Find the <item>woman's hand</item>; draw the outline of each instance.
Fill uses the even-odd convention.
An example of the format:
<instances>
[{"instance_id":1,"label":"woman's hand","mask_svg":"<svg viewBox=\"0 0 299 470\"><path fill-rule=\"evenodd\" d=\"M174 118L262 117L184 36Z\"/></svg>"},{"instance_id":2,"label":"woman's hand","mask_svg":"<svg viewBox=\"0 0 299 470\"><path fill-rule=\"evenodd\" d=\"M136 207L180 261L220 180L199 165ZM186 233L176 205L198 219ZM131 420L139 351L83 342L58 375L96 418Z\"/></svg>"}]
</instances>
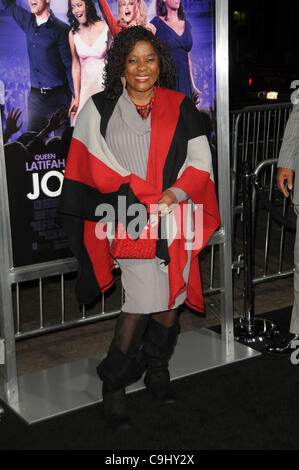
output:
<instances>
[{"instance_id":1,"label":"woman's hand","mask_svg":"<svg viewBox=\"0 0 299 470\"><path fill-rule=\"evenodd\" d=\"M68 116L69 118L71 114L76 114L76 113L78 109L79 104L79 100L78 98L74 98L69 109L68 114Z\"/></svg>"},{"instance_id":2,"label":"woman's hand","mask_svg":"<svg viewBox=\"0 0 299 470\"><path fill-rule=\"evenodd\" d=\"M167 189L162 193L162 197L158 202L158 212L160 216L166 215L166 214L170 213L178 202L178 201L175 195L171 190Z\"/></svg>"}]
</instances>

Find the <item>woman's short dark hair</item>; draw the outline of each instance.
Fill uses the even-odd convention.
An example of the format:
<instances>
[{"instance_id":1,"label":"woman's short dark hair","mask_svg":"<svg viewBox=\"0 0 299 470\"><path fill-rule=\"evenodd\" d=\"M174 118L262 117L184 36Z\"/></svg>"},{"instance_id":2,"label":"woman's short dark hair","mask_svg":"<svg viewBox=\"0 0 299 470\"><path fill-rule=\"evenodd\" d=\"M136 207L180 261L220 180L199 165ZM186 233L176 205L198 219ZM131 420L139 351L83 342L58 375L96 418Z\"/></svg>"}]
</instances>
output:
<instances>
[{"instance_id":1,"label":"woman's short dark hair","mask_svg":"<svg viewBox=\"0 0 299 470\"><path fill-rule=\"evenodd\" d=\"M124 74L127 58L137 42L142 41L149 42L152 46L158 56L159 62L159 76L157 85L164 87L171 87L175 81L175 70L167 50L163 43L148 29L141 26L133 26L124 29L115 37L112 46L107 52L106 63L103 76L104 80L105 93L108 98L114 99L121 95L123 88L121 78Z\"/></svg>"},{"instance_id":2,"label":"woman's short dark hair","mask_svg":"<svg viewBox=\"0 0 299 470\"><path fill-rule=\"evenodd\" d=\"M87 20L84 26L88 26L89 24L93 24L97 21L101 20L101 19L98 14L95 6L93 2L93 0L81 0L85 2L86 10L86 16ZM80 25L76 18L75 17L72 12L71 0L68 0L68 8L67 15L70 26L73 34L78 31Z\"/></svg>"},{"instance_id":3,"label":"woman's short dark hair","mask_svg":"<svg viewBox=\"0 0 299 470\"><path fill-rule=\"evenodd\" d=\"M167 15L167 10L165 4L163 0L156 0L156 14L157 16L166 17ZM184 20L186 19L186 15L182 4L181 2L178 11L178 18L182 20Z\"/></svg>"}]
</instances>

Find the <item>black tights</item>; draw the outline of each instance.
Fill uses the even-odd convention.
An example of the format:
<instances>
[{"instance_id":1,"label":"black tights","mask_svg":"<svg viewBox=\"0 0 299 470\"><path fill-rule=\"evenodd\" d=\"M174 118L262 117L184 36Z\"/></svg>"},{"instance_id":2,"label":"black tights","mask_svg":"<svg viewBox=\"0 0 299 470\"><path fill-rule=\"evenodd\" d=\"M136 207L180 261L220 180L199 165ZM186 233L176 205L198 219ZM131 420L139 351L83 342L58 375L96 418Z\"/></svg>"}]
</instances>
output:
<instances>
[{"instance_id":1,"label":"black tights","mask_svg":"<svg viewBox=\"0 0 299 470\"><path fill-rule=\"evenodd\" d=\"M168 311L152 314L152 319L166 327L169 328L173 326L177 318L178 309L173 309Z\"/></svg>"},{"instance_id":2,"label":"black tights","mask_svg":"<svg viewBox=\"0 0 299 470\"><path fill-rule=\"evenodd\" d=\"M121 352L127 355L134 355L140 347L150 319L155 321L167 328L169 328L173 326L177 318L177 309L156 313L151 315L145 314L136 314L120 312L115 329L114 344Z\"/></svg>"}]
</instances>

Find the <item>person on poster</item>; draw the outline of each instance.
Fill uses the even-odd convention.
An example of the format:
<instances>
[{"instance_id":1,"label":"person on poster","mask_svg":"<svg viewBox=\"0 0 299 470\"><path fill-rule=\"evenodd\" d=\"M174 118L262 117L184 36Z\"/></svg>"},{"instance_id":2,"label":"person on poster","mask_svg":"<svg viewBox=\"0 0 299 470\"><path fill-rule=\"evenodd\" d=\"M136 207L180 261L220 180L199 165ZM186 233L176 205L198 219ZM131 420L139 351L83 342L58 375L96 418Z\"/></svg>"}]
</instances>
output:
<instances>
[{"instance_id":1,"label":"person on poster","mask_svg":"<svg viewBox=\"0 0 299 470\"><path fill-rule=\"evenodd\" d=\"M72 60L68 40L69 26L56 18L50 8L50 0L42 0L28 1L31 12L17 4L16 0L1 0L7 13L11 15L26 35L30 70L31 89L28 98L28 109L27 130L38 132L46 126L52 114L63 106L68 110L71 103L73 86L71 70ZM56 133L60 135L69 124L67 123Z\"/></svg>"},{"instance_id":2,"label":"person on poster","mask_svg":"<svg viewBox=\"0 0 299 470\"><path fill-rule=\"evenodd\" d=\"M80 264L77 291L79 303L88 304L101 292L106 291L114 282L112 271L117 264L120 268L125 297L115 330L115 334L107 355L96 369L103 383L104 410L109 424L122 428L130 426L130 414L126 407L125 387L137 380L146 369L144 384L161 403L174 403L168 367L168 363L173 353L179 332L178 307L184 303L198 311L204 310L198 261L198 254L220 223L212 169L211 155L201 115L189 97L168 88L176 75L168 53L162 42L149 29L134 25L119 32L107 54L104 91L93 96L88 100L78 116L68 157L60 204L60 210L71 247ZM112 247L122 241L116 237L109 243L105 226L111 224L123 225L129 233L132 227L131 211L141 213L143 222L138 218L139 235L147 223L148 214L160 214L161 234L154 246L152 256L148 256L143 242L137 253L140 237L133 243L132 252L118 256ZM185 227L187 220L194 220L194 229L191 237L182 229L180 235L174 230L167 233L162 228L179 220L177 216L190 209L190 219L181 214L179 227ZM202 205L202 222L196 223L197 204ZM185 243L201 233L200 243ZM104 222L99 214L102 207L108 218ZM124 199L126 207L122 210Z\"/></svg>"},{"instance_id":3,"label":"person on poster","mask_svg":"<svg viewBox=\"0 0 299 470\"><path fill-rule=\"evenodd\" d=\"M286 198L291 194L289 193L294 187L294 192L292 200L294 207L294 211L297 216L297 222L295 243L294 252L294 298L289 333L277 344L269 345L265 348L272 354L279 356L291 355L295 350L296 346L293 347L292 342L299 341L299 130L298 126L299 118L299 104L294 104L293 108L285 129L283 140L279 155L277 174L276 178L278 188ZM295 172L295 179L293 182L294 176Z\"/></svg>"},{"instance_id":4,"label":"person on poster","mask_svg":"<svg viewBox=\"0 0 299 470\"><path fill-rule=\"evenodd\" d=\"M168 50L176 71L176 84L172 89L179 91L194 99L195 103L200 92L195 85L193 77L192 66L190 52L192 48L193 42L190 23L187 21L185 12L182 3L178 0L156 0L156 15L150 22L155 26L157 37L164 43Z\"/></svg>"},{"instance_id":5,"label":"person on poster","mask_svg":"<svg viewBox=\"0 0 299 470\"><path fill-rule=\"evenodd\" d=\"M108 4L107 0L98 0L100 8L104 18L108 25L113 36L115 36L123 29L132 26L138 25L149 28L155 34L155 28L153 24L147 22L147 9L144 0L118 0L118 19L114 17Z\"/></svg>"},{"instance_id":6,"label":"person on poster","mask_svg":"<svg viewBox=\"0 0 299 470\"><path fill-rule=\"evenodd\" d=\"M67 15L71 28L69 35L69 40L72 57L72 73L74 89L74 98L68 113L73 115L72 125L74 125L78 114L88 98L94 94L103 90L102 78L106 54L110 41L110 32L106 23L99 18L96 9L92 0L68 0L68 10Z\"/></svg>"}]
</instances>

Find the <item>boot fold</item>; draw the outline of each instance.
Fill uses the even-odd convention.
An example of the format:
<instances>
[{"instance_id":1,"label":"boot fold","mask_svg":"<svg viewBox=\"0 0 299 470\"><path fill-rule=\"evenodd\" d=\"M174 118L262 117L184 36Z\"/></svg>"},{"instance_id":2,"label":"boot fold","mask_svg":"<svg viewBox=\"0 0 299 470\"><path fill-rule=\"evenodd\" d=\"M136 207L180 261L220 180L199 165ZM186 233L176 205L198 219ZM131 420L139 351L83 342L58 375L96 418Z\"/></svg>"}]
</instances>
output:
<instances>
[{"instance_id":1,"label":"boot fold","mask_svg":"<svg viewBox=\"0 0 299 470\"><path fill-rule=\"evenodd\" d=\"M140 379L145 369L145 365L143 355L141 350L136 351L135 355L129 355L125 354L121 351L112 343L112 344L105 359L101 362L97 368L97 373L105 385L107 390L115 390L123 388Z\"/></svg>"}]
</instances>

